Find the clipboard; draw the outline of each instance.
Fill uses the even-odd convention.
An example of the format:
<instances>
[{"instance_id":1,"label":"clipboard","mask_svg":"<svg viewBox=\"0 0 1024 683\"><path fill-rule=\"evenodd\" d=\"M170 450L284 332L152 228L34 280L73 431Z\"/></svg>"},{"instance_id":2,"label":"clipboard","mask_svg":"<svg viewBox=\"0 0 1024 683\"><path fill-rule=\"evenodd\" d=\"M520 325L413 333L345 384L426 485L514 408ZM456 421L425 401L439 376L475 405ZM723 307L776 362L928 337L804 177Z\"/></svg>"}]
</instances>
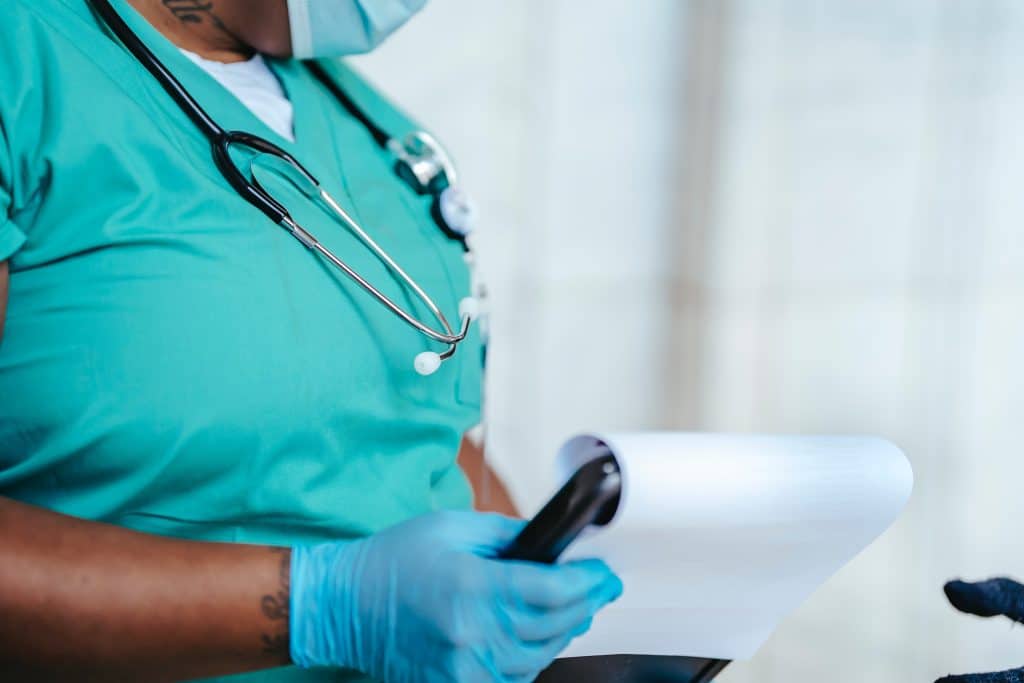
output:
<instances>
[{"instance_id":1,"label":"clipboard","mask_svg":"<svg viewBox=\"0 0 1024 683\"><path fill-rule=\"evenodd\" d=\"M554 563L566 548L588 527L606 525L614 518L621 498L621 471L613 453L607 449L581 466L500 555L504 559ZM558 659L536 679L536 683L567 683L581 681L596 683L708 683L728 665L728 660L704 658L663 656L613 655Z\"/></svg>"}]
</instances>

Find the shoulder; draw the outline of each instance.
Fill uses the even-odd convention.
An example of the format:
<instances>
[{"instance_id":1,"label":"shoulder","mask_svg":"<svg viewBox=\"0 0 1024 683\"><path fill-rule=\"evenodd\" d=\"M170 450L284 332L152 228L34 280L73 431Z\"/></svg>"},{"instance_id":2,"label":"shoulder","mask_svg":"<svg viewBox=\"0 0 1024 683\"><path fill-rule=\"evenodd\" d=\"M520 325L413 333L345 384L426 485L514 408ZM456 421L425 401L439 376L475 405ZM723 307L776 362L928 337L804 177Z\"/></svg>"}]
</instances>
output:
<instances>
[{"instance_id":1,"label":"shoulder","mask_svg":"<svg viewBox=\"0 0 1024 683\"><path fill-rule=\"evenodd\" d=\"M27 117L41 112L31 112L33 103L40 103L45 93L55 80L69 77L67 70L70 55L85 56L83 35L89 31L98 31L84 0L79 4L72 0L1 0L0 5L0 100L0 119L9 129L11 116Z\"/></svg>"},{"instance_id":2,"label":"shoulder","mask_svg":"<svg viewBox=\"0 0 1024 683\"><path fill-rule=\"evenodd\" d=\"M88 25L92 15L85 0L78 2L71 0L4 0L0 5L0 49L5 57L13 55L21 57L20 62L31 57L31 53L21 52L29 48L40 49L51 43L62 26L72 30ZM7 59L1 66L10 66Z\"/></svg>"},{"instance_id":3,"label":"shoulder","mask_svg":"<svg viewBox=\"0 0 1024 683\"><path fill-rule=\"evenodd\" d=\"M0 3L0 184L7 202L11 202L15 184L16 151L19 146L38 145L39 120L43 113L43 98L41 94L46 85L43 76L45 50L42 45L45 41L45 28L35 13L19 0L6 0ZM35 126L29 124L32 120L36 121Z\"/></svg>"},{"instance_id":4,"label":"shoulder","mask_svg":"<svg viewBox=\"0 0 1024 683\"><path fill-rule=\"evenodd\" d=\"M32 194L42 173L36 160L43 154L44 141L67 126L70 119L69 108L77 104L67 94L70 89L87 87L89 78L81 67L94 58L88 47L103 37L86 0L0 0L0 189L6 195L7 211L15 209Z\"/></svg>"},{"instance_id":5,"label":"shoulder","mask_svg":"<svg viewBox=\"0 0 1024 683\"><path fill-rule=\"evenodd\" d=\"M21 149L24 145L33 146L39 143L38 123L34 128L27 123L32 116L38 118L42 112L38 83L40 79L39 64L32 56L38 52L35 45L40 33L37 19L19 0L6 0L0 3L0 260L5 260L20 248L24 241L24 233L12 218L26 184L20 171ZM0 278L0 324L2 327L7 281L7 271L4 263Z\"/></svg>"},{"instance_id":6,"label":"shoulder","mask_svg":"<svg viewBox=\"0 0 1024 683\"><path fill-rule=\"evenodd\" d=\"M19 31L19 24L23 25L33 15L30 11L30 6L26 5L20 0L7 0L0 4L0 35L5 37L4 44L12 36L16 35Z\"/></svg>"},{"instance_id":7,"label":"shoulder","mask_svg":"<svg viewBox=\"0 0 1024 683\"><path fill-rule=\"evenodd\" d=\"M39 51L40 40L44 38L46 33L39 17L18 0L6 0L0 3L0 81L5 85L0 91L0 95L9 90L13 80L26 71L32 71L34 66L38 66L39 60L34 57Z\"/></svg>"},{"instance_id":8,"label":"shoulder","mask_svg":"<svg viewBox=\"0 0 1024 683\"><path fill-rule=\"evenodd\" d=\"M105 38L86 0L1 0L0 6L0 81L6 90L20 79L31 77L36 84L41 85L40 77L58 75L70 60L90 58L90 46Z\"/></svg>"}]
</instances>

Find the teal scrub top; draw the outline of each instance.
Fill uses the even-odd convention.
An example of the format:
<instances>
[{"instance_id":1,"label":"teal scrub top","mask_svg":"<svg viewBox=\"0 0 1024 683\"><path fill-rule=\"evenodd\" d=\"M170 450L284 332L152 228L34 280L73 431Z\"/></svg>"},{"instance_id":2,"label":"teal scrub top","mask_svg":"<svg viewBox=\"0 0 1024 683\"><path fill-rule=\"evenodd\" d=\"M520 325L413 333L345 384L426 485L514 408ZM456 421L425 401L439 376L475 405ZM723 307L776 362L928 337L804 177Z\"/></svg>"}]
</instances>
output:
<instances>
[{"instance_id":1,"label":"teal scrub top","mask_svg":"<svg viewBox=\"0 0 1024 683\"><path fill-rule=\"evenodd\" d=\"M10 299L0 357L0 494L75 516L181 538L282 545L359 537L430 510L469 507L472 493L455 460L461 435L480 419L481 352L477 334L432 377L420 377L411 365L416 354L436 347L303 247L237 195L215 168L208 143L154 80L105 29L82 0L4 0L0 5L0 261L10 258ZM299 62L270 61L295 108L295 143L279 137L121 0L116 7L221 126L262 135L298 157L451 316L470 287L460 245L444 236L429 216L429 198L418 196L393 174L392 160ZM276 187L295 218L385 292L429 320L429 313L372 254L323 210L283 184ZM414 125L345 65L324 63L340 84L393 136L412 130ZM352 673L287 669L231 678L236 681L362 681Z\"/></svg>"}]
</instances>

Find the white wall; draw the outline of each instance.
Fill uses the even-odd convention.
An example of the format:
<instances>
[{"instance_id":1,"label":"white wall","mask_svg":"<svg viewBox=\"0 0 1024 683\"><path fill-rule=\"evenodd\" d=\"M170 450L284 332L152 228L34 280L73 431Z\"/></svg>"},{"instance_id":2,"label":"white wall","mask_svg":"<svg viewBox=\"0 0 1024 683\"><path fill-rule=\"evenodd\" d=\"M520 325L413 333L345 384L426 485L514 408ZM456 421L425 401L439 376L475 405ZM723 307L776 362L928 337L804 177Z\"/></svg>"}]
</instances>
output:
<instances>
[{"instance_id":1,"label":"white wall","mask_svg":"<svg viewBox=\"0 0 1024 683\"><path fill-rule=\"evenodd\" d=\"M586 11L575 0L514 2L438 0L383 48L360 64L446 142L459 163L462 175L481 203L485 218L482 253L487 265L494 309L489 398L489 453L512 483L525 510L537 507L548 494L549 459L566 436L589 426L651 426L660 415L662 399L650 390L659 385L667 326L664 282L672 263L664 248L671 227L680 131L678 105L685 4L669 0L629 3L601 2Z\"/></svg>"},{"instance_id":2,"label":"white wall","mask_svg":"<svg viewBox=\"0 0 1024 683\"><path fill-rule=\"evenodd\" d=\"M488 232L484 245L495 296L496 336L490 390L491 451L513 482L526 510L541 502L546 464L561 437L581 427L672 427L738 431L879 433L904 446L916 469L916 492L904 519L791 617L753 661L732 666L720 681L928 682L945 673L1024 665L1024 634L997 623L957 615L944 604L940 584L954 575L1024 574L1019 520L1024 518L1018 413L1024 397L1024 141L1023 122L1024 5L1017 0L857 0L550 1L434 0L424 14L363 66L449 143L485 210Z\"/></svg>"},{"instance_id":3,"label":"white wall","mask_svg":"<svg viewBox=\"0 0 1024 683\"><path fill-rule=\"evenodd\" d=\"M1024 190L1024 99L1019 70L1024 51L1024 5L1013 0L961 3L928 0L829 2L745 0L732 3L732 28L715 208L709 237L702 424L711 429L732 430L869 432L887 435L906 449L917 471L915 497L899 525L822 590L782 628L757 660L722 680L929 681L946 672L1024 665L1024 635L998 623L958 616L945 605L939 586L953 575L984 577L1000 571L1024 576L1024 558L1019 531L1024 506L1015 486L1024 470L1018 442L1021 402L1024 293Z\"/></svg>"}]
</instances>

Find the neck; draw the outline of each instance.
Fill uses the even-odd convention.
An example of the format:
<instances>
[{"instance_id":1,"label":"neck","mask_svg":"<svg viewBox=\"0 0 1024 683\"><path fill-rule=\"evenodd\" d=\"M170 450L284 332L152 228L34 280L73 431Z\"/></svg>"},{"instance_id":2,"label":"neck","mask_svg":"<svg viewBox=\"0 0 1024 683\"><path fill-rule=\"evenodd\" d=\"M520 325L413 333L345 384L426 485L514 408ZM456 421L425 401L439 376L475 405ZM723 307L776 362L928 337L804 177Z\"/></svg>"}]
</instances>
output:
<instances>
[{"instance_id":1,"label":"neck","mask_svg":"<svg viewBox=\"0 0 1024 683\"><path fill-rule=\"evenodd\" d=\"M179 47L199 55L204 58L222 62L238 62L251 58L255 50L229 29L218 13L219 6L229 4L234 0L128 0L131 5L169 40Z\"/></svg>"}]
</instances>

